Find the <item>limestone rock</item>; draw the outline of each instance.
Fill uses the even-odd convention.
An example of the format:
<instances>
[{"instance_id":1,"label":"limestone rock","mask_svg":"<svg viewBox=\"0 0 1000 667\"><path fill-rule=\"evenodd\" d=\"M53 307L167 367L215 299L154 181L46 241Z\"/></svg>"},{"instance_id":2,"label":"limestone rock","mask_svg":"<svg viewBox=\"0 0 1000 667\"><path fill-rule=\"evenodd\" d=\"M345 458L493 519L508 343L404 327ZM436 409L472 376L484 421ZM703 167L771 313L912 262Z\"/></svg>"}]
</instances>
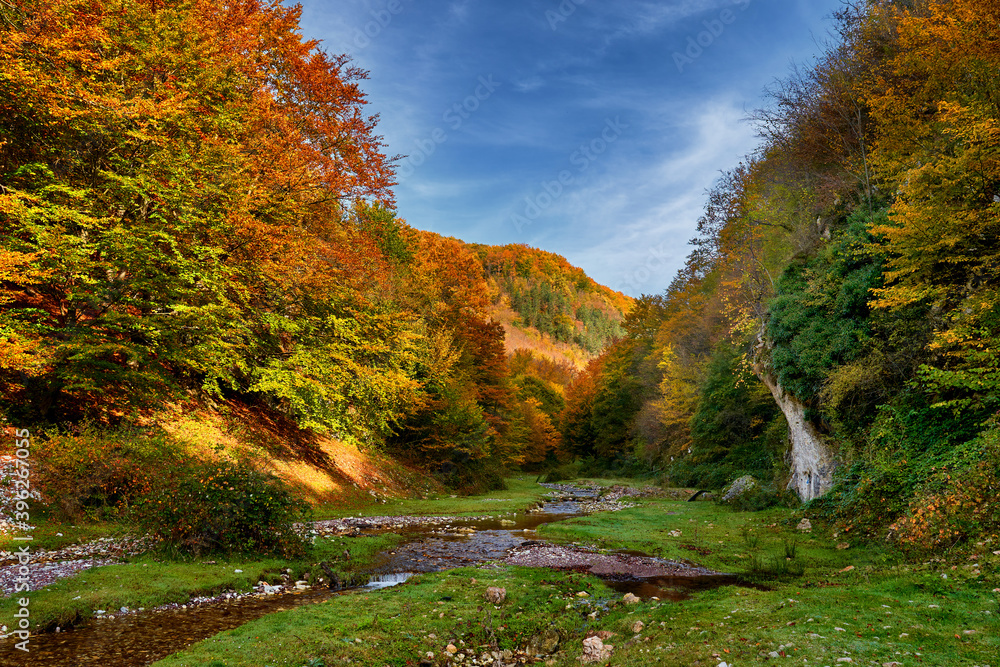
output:
<instances>
[{"instance_id":1,"label":"limestone rock","mask_svg":"<svg viewBox=\"0 0 1000 667\"><path fill-rule=\"evenodd\" d=\"M503 604L506 598L506 592L505 588L499 587L488 587L485 594L486 600L492 604L497 605Z\"/></svg>"},{"instance_id":2,"label":"limestone rock","mask_svg":"<svg viewBox=\"0 0 1000 667\"><path fill-rule=\"evenodd\" d=\"M758 485L758 481L751 475L745 475L735 480L723 491L722 502L727 503L743 495L753 489Z\"/></svg>"},{"instance_id":3,"label":"limestone rock","mask_svg":"<svg viewBox=\"0 0 1000 667\"><path fill-rule=\"evenodd\" d=\"M791 446L786 456L791 473L787 488L796 491L802 501L807 501L822 495L832 487L834 470L837 464L835 453L811 420L806 417L807 405L788 393L781 385L770 361L772 344L766 337L763 327L758 334L758 343L753 355L753 368L755 373L768 388L786 418Z\"/></svg>"},{"instance_id":4,"label":"limestone rock","mask_svg":"<svg viewBox=\"0 0 1000 667\"><path fill-rule=\"evenodd\" d=\"M599 637L594 636L583 640L583 653L580 659L583 664L599 662L609 659L613 652L613 645L605 645Z\"/></svg>"},{"instance_id":5,"label":"limestone rock","mask_svg":"<svg viewBox=\"0 0 1000 667\"><path fill-rule=\"evenodd\" d=\"M812 531L812 526L810 520L804 517L798 524L796 528L800 531L807 532Z\"/></svg>"},{"instance_id":6,"label":"limestone rock","mask_svg":"<svg viewBox=\"0 0 1000 667\"><path fill-rule=\"evenodd\" d=\"M635 634L641 633L644 628L644 624L641 620L637 620L632 626L631 630Z\"/></svg>"},{"instance_id":7,"label":"limestone rock","mask_svg":"<svg viewBox=\"0 0 1000 667\"><path fill-rule=\"evenodd\" d=\"M558 647L561 638L559 632L553 628L548 629L535 635L529 640L526 652L530 655L550 655L555 652Z\"/></svg>"},{"instance_id":8,"label":"limestone rock","mask_svg":"<svg viewBox=\"0 0 1000 667\"><path fill-rule=\"evenodd\" d=\"M640 598L629 592L624 595L622 602L628 605L638 603L642 600Z\"/></svg>"}]
</instances>

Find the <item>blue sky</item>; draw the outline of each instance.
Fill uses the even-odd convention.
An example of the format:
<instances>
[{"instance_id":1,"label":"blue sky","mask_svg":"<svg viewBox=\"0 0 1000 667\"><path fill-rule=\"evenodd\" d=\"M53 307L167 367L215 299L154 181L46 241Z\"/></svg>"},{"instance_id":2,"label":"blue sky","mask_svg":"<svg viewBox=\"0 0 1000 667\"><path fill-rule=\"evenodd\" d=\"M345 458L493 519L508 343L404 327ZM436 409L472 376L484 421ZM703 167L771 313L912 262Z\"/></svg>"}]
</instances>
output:
<instances>
[{"instance_id":1,"label":"blue sky","mask_svg":"<svg viewBox=\"0 0 1000 667\"><path fill-rule=\"evenodd\" d=\"M835 0L303 0L302 30L306 37L320 39L328 53L347 53L371 75L363 85L390 155L407 155L399 164L399 184L395 189L399 215L415 227L482 244L524 243L560 254L599 282L632 295L662 292L686 257L708 186L757 144L752 127L743 121L747 111L761 104L764 87L787 73L791 62L810 62L832 27L830 16L842 3Z\"/></svg>"}]
</instances>

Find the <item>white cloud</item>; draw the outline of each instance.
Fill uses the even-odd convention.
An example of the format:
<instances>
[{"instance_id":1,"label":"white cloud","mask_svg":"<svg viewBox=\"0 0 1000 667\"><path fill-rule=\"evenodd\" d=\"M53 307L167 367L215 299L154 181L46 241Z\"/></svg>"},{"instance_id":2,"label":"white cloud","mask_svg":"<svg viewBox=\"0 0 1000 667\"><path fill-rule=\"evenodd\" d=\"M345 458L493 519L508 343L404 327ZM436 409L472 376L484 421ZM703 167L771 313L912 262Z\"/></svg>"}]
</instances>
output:
<instances>
[{"instance_id":1,"label":"white cloud","mask_svg":"<svg viewBox=\"0 0 1000 667\"><path fill-rule=\"evenodd\" d=\"M511 82L514 89L518 92L524 93L534 91L542 88L545 84L545 80L540 76L536 74L521 79L517 79Z\"/></svg>"}]
</instances>

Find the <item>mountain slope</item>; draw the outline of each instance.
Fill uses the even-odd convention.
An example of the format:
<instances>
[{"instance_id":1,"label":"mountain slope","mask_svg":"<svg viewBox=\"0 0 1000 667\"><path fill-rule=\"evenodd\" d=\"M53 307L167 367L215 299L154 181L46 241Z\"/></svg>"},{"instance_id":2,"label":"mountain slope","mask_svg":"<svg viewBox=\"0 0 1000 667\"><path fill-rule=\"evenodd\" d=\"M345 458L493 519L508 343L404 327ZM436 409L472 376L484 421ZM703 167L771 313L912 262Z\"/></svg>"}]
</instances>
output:
<instances>
[{"instance_id":1,"label":"mountain slope","mask_svg":"<svg viewBox=\"0 0 1000 667\"><path fill-rule=\"evenodd\" d=\"M493 291L492 315L504 326L508 354L520 349L526 349L579 368L602 351L608 342L622 333L620 324L623 316L631 309L633 301L630 297L599 284L559 255L520 244L510 244L502 246L475 246Z\"/></svg>"}]
</instances>

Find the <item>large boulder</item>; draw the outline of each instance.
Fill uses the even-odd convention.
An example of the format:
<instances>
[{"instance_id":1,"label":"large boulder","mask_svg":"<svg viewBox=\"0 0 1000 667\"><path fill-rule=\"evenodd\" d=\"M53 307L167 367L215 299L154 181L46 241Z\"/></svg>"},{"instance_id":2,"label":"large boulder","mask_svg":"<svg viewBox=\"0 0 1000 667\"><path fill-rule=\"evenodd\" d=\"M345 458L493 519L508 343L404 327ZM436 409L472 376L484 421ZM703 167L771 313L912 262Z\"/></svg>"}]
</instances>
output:
<instances>
[{"instance_id":1,"label":"large boulder","mask_svg":"<svg viewBox=\"0 0 1000 667\"><path fill-rule=\"evenodd\" d=\"M751 475L745 475L735 480L729 485L723 489L721 500L724 503L731 504L748 495L756 489L759 490L760 483Z\"/></svg>"},{"instance_id":2,"label":"large boulder","mask_svg":"<svg viewBox=\"0 0 1000 667\"><path fill-rule=\"evenodd\" d=\"M531 655L550 655L555 652L559 645L561 637L558 631L551 627L535 635L530 639L525 652Z\"/></svg>"},{"instance_id":3,"label":"large boulder","mask_svg":"<svg viewBox=\"0 0 1000 667\"><path fill-rule=\"evenodd\" d=\"M582 663L586 664L605 661L611 657L614 647L611 645L606 645L597 635L583 640L583 653L580 659Z\"/></svg>"}]
</instances>

